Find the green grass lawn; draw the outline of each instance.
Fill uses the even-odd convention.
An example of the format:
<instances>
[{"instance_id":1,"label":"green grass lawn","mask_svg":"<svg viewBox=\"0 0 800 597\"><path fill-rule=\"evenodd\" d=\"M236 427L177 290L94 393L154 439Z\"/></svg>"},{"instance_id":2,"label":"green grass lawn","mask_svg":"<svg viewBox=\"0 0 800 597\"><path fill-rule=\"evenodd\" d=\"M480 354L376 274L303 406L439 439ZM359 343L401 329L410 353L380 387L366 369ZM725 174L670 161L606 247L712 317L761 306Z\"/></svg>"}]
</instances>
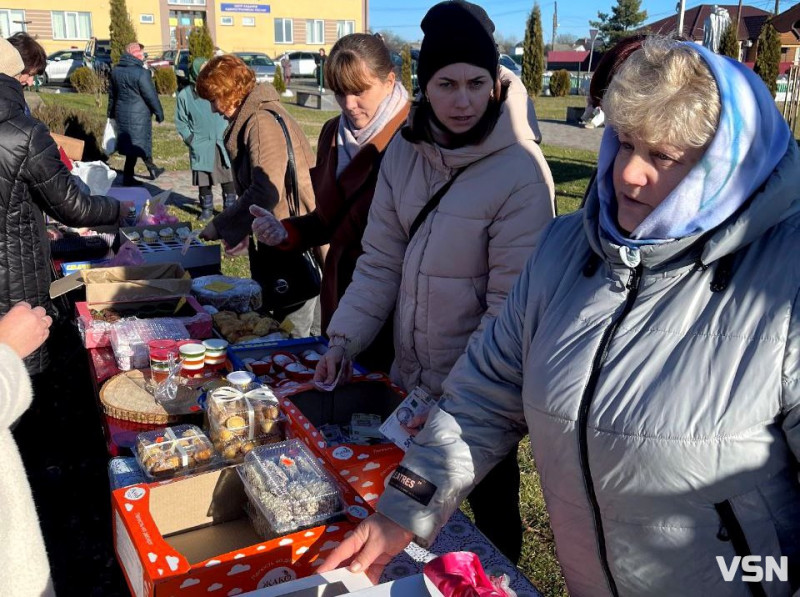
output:
<instances>
[{"instance_id":1,"label":"green grass lawn","mask_svg":"<svg viewBox=\"0 0 800 597\"><path fill-rule=\"evenodd\" d=\"M522 472L521 505L525 532L521 569L545 596L567 595L557 560L548 518L535 465L529 451L529 443L526 438L523 443L519 459ZM555 183L558 212L562 215L578 208L596 161L596 155L592 152L569 149L543 144L542 150L550 165ZM154 156L157 163L171 170L189 170L187 151L174 128L175 99L170 97L161 97L165 113L165 122L153 127ZM286 102L285 106L302 127L314 148L323 122L337 114L299 107ZM567 106L583 104L584 97L554 98L541 97L536 100L537 115L543 119L564 120ZM98 108L93 96L68 93L62 94L42 94L45 103L58 103L104 115L106 108L105 97ZM227 275L249 277L249 265L247 257L231 258L223 257L222 270ZM203 228L197 217L196 205L174 206L169 208L180 220L192 222L193 228ZM112 167L121 168L123 159L114 155L109 162Z\"/></svg>"}]
</instances>

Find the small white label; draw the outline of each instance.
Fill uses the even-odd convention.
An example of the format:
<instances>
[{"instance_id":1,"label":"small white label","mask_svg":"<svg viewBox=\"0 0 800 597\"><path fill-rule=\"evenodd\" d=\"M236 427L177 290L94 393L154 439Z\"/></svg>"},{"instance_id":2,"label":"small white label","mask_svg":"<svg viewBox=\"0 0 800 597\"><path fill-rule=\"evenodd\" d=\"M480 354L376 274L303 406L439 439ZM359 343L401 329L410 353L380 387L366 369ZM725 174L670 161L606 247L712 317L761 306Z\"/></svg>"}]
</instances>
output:
<instances>
[{"instance_id":1,"label":"small white label","mask_svg":"<svg viewBox=\"0 0 800 597\"><path fill-rule=\"evenodd\" d=\"M144 497L147 491L143 488L134 486L127 490L124 495L125 498L130 501L136 501Z\"/></svg>"},{"instance_id":2,"label":"small white label","mask_svg":"<svg viewBox=\"0 0 800 597\"><path fill-rule=\"evenodd\" d=\"M353 455L353 450L346 446L338 446L332 453L333 457L340 460L346 460L350 459Z\"/></svg>"},{"instance_id":3,"label":"small white label","mask_svg":"<svg viewBox=\"0 0 800 597\"><path fill-rule=\"evenodd\" d=\"M361 519L365 519L368 515L368 511L364 508L360 506L351 506L347 509L349 513L356 518Z\"/></svg>"},{"instance_id":4,"label":"small white label","mask_svg":"<svg viewBox=\"0 0 800 597\"><path fill-rule=\"evenodd\" d=\"M257 586L260 589L270 587L287 582L291 581L296 579L296 573L291 568L285 567L279 567L271 570L260 580Z\"/></svg>"}]
</instances>

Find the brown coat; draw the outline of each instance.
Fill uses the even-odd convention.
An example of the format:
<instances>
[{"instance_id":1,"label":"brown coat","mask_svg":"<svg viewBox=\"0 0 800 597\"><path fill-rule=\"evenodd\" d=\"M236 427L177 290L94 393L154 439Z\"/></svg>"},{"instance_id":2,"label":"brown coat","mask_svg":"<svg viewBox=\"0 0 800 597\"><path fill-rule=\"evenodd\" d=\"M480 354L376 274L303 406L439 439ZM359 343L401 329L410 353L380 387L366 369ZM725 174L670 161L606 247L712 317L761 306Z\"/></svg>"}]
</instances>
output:
<instances>
[{"instance_id":1,"label":"brown coat","mask_svg":"<svg viewBox=\"0 0 800 597\"><path fill-rule=\"evenodd\" d=\"M238 113L226 131L225 142L230 158L239 201L216 217L213 222L218 235L230 245L236 245L250 234L253 218L249 212L249 206L255 204L271 211L280 219L289 216L286 189L287 162L288 157L284 134L276 119L267 109L273 110L282 116L290 132L295 156L301 206L301 212L307 213L314 210L315 205L309 170L313 161L313 153L306 137L301 128L282 106L275 88L268 84L258 84L245 99Z\"/></svg>"},{"instance_id":2,"label":"brown coat","mask_svg":"<svg viewBox=\"0 0 800 597\"><path fill-rule=\"evenodd\" d=\"M310 214L284 221L290 236L281 248L293 249L308 248L330 243L324 266L321 290L322 329L324 330L351 280L356 262L362 253L361 241L367 222L367 218L375 189L381 161L389 142L406 121L409 109L408 104L381 130L369 144L361 149L337 179L338 152L336 140L340 117L333 118L324 124L318 142L316 166L310 171L316 198L316 209Z\"/></svg>"}]
</instances>

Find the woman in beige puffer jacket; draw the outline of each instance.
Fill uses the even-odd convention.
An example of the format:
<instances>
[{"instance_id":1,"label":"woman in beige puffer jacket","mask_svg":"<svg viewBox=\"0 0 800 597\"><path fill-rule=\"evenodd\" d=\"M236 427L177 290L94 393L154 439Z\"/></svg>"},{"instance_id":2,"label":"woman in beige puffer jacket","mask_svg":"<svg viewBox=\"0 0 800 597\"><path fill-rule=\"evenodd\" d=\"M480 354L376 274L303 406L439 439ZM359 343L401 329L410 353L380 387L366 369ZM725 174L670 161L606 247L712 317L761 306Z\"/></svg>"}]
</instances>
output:
<instances>
[{"instance_id":1,"label":"woman in beige puffer jacket","mask_svg":"<svg viewBox=\"0 0 800 597\"><path fill-rule=\"evenodd\" d=\"M363 241L364 254L359 258L352 280L327 330L331 348L317 370L316 380L331 382L345 357L352 358L369 346L386 320L393 315L395 360L390 376L408 392L418 386L438 397L442 383L474 334L499 312L511 287L537 243L541 231L554 216L552 176L539 148L535 110L522 83L510 71L497 67L497 50L490 32L495 28L482 8L463 1L436 4L421 23L425 33L417 71L423 93L413 107L408 126L391 143L383 161ZM486 499L470 498L479 528L512 560L518 559L522 533L518 531L518 474L515 449L507 458L508 475L485 479ZM412 236L412 225L431 197L460 171L457 179ZM498 521L498 511L517 513L515 520ZM475 122L469 129L460 123Z\"/></svg>"}]
</instances>

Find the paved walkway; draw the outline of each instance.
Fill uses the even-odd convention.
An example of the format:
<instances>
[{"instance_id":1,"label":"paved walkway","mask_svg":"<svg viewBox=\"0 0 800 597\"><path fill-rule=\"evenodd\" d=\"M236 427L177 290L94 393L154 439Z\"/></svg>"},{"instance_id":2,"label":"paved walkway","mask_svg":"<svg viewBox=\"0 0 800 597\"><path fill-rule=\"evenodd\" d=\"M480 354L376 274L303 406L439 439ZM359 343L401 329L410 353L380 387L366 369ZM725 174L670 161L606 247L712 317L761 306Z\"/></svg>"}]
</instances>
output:
<instances>
[{"instance_id":1,"label":"paved walkway","mask_svg":"<svg viewBox=\"0 0 800 597\"><path fill-rule=\"evenodd\" d=\"M575 124L567 123L563 121L543 120L539 122L542 133L543 144L591 151L598 153L604 129L605 128L593 129L585 129Z\"/></svg>"}]
</instances>

